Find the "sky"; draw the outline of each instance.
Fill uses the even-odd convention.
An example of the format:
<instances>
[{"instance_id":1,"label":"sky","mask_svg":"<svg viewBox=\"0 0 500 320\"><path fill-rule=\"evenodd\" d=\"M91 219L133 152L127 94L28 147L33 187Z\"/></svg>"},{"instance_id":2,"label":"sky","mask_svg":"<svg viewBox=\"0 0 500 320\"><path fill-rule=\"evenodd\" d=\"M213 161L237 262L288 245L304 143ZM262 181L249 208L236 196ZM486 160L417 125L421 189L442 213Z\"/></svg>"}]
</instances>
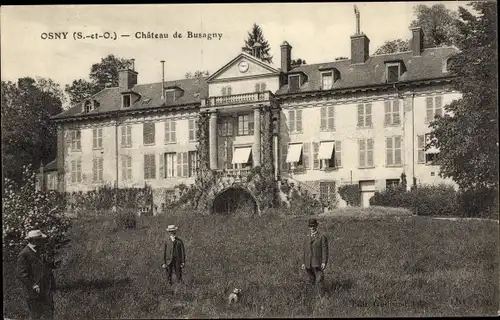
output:
<instances>
[{"instance_id":1,"label":"sky","mask_svg":"<svg viewBox=\"0 0 500 320\"><path fill-rule=\"evenodd\" d=\"M333 61L340 56L350 57L350 36L355 33L355 19L353 4L358 6L361 18L361 30L370 38L370 55L387 40L412 37L408 27L413 18L413 7L419 4L433 5L440 2L450 9L456 10L460 6L466 7L467 2L457 1L437 2L386 2L257 4L185 4L113 5L1 6L1 35L1 77L3 81L15 81L22 76L51 78L63 87L76 79L87 79L92 64L111 54L124 58L134 58L139 84L161 81L161 60L165 60L165 80L182 79L187 71L205 70L214 73L241 52L247 33L255 22L261 27L270 45L275 68L280 66L280 44L287 40L292 47L292 59L303 58L309 64ZM93 39L74 40L73 35L76 31L86 35L108 32L117 34L117 40ZM223 33L220 39L186 39L188 30L195 33ZM138 32L169 33L169 39L137 39L133 36ZM44 32L68 32L68 39L42 39ZM171 38L176 31L183 34L183 38ZM131 34L129 38L121 38L120 34Z\"/></svg>"}]
</instances>

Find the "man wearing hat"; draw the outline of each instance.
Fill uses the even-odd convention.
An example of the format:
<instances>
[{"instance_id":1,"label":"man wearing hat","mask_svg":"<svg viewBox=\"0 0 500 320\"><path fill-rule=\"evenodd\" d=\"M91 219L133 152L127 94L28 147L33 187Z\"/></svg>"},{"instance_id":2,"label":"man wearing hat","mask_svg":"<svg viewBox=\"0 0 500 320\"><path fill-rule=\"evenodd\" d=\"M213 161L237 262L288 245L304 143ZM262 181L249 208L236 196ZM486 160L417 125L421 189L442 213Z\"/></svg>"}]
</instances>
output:
<instances>
[{"instance_id":1,"label":"man wearing hat","mask_svg":"<svg viewBox=\"0 0 500 320\"><path fill-rule=\"evenodd\" d=\"M174 225L169 225L167 229L168 235L169 233L169 238L166 242L164 248L164 262L162 268L166 269L168 278L169 284L172 284L172 273L175 272L177 281L182 283L182 270L185 265L185 250L184 245L182 240L176 236L176 232L178 229L178 227Z\"/></svg>"},{"instance_id":2,"label":"man wearing hat","mask_svg":"<svg viewBox=\"0 0 500 320\"><path fill-rule=\"evenodd\" d=\"M26 239L28 242L27 246L18 254L17 266L18 270L18 275L24 287L28 306L30 319L52 319L54 311L53 291L55 290L55 282L52 269L56 269L58 262L54 263L52 259L48 257L45 246L48 237L39 230L33 230L28 232Z\"/></svg>"},{"instance_id":3,"label":"man wearing hat","mask_svg":"<svg viewBox=\"0 0 500 320\"><path fill-rule=\"evenodd\" d=\"M321 290L324 290L324 271L328 262L328 241L326 235L318 233L318 223L316 219L310 219L308 223L310 232L304 244L304 248L302 269L306 270L312 285L318 284Z\"/></svg>"}]
</instances>

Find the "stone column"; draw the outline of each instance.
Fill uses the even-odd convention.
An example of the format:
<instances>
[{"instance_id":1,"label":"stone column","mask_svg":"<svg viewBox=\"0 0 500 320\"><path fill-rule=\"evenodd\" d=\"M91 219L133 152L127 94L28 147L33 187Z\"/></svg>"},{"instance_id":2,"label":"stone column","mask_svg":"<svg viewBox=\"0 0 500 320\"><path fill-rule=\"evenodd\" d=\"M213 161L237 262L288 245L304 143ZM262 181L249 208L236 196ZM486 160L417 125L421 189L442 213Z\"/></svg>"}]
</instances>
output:
<instances>
[{"instance_id":1,"label":"stone column","mask_svg":"<svg viewBox=\"0 0 500 320\"><path fill-rule=\"evenodd\" d=\"M273 136L273 152L274 170L275 180L279 182L280 172L280 147L279 149L280 141L279 133L280 119L280 115L279 110L275 109L272 112L272 117L271 121Z\"/></svg>"},{"instance_id":2,"label":"stone column","mask_svg":"<svg viewBox=\"0 0 500 320\"><path fill-rule=\"evenodd\" d=\"M214 170L218 169L217 152L217 112L216 111L212 112L211 112L210 116L209 125L209 143L210 163L210 170Z\"/></svg>"},{"instance_id":3,"label":"stone column","mask_svg":"<svg viewBox=\"0 0 500 320\"><path fill-rule=\"evenodd\" d=\"M254 135L253 156L253 166L256 167L261 165L261 117L260 106L256 106L253 108L254 112Z\"/></svg>"}]
</instances>

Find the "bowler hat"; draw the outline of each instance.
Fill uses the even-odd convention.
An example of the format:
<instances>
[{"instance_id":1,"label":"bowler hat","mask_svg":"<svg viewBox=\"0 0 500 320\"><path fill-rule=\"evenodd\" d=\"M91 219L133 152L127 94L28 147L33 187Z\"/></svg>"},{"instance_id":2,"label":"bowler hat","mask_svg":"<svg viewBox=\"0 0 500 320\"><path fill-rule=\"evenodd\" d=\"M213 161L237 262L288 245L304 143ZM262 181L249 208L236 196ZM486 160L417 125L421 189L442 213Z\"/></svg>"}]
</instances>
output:
<instances>
[{"instance_id":1,"label":"bowler hat","mask_svg":"<svg viewBox=\"0 0 500 320\"><path fill-rule=\"evenodd\" d=\"M308 226L310 227L314 227L318 226L318 223L316 219L309 219Z\"/></svg>"}]
</instances>

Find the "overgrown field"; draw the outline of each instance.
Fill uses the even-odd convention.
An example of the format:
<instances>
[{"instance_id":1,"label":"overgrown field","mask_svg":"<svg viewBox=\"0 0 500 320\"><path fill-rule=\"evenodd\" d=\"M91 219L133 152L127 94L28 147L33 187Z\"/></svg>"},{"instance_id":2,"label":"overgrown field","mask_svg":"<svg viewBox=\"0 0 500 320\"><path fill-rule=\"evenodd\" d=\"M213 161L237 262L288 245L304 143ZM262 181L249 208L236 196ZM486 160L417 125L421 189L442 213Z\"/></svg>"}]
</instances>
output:
<instances>
[{"instance_id":1,"label":"overgrown field","mask_svg":"<svg viewBox=\"0 0 500 320\"><path fill-rule=\"evenodd\" d=\"M352 216L319 217L320 229L328 235L330 242L330 261L327 272L328 293L323 297L317 297L306 282L306 275L300 268L302 243L308 231L306 217L301 218L197 216L187 214L144 218L135 230L116 230L113 220L76 221L71 233L73 244L65 250L62 267L55 272L59 288L55 296L57 316L63 318L146 318L269 317L326 317L496 315L499 308L498 275L498 223L491 221L450 221L411 216L373 216L369 219ZM169 223L181 226L179 236L184 240L187 252L186 285L169 287L162 269L162 244L168 238L164 230ZM14 277L12 263L4 263L4 316L11 318L25 317L25 301L21 298L19 284ZM242 288L243 299L239 305L231 307L226 304L227 296L234 287Z\"/></svg>"}]
</instances>

